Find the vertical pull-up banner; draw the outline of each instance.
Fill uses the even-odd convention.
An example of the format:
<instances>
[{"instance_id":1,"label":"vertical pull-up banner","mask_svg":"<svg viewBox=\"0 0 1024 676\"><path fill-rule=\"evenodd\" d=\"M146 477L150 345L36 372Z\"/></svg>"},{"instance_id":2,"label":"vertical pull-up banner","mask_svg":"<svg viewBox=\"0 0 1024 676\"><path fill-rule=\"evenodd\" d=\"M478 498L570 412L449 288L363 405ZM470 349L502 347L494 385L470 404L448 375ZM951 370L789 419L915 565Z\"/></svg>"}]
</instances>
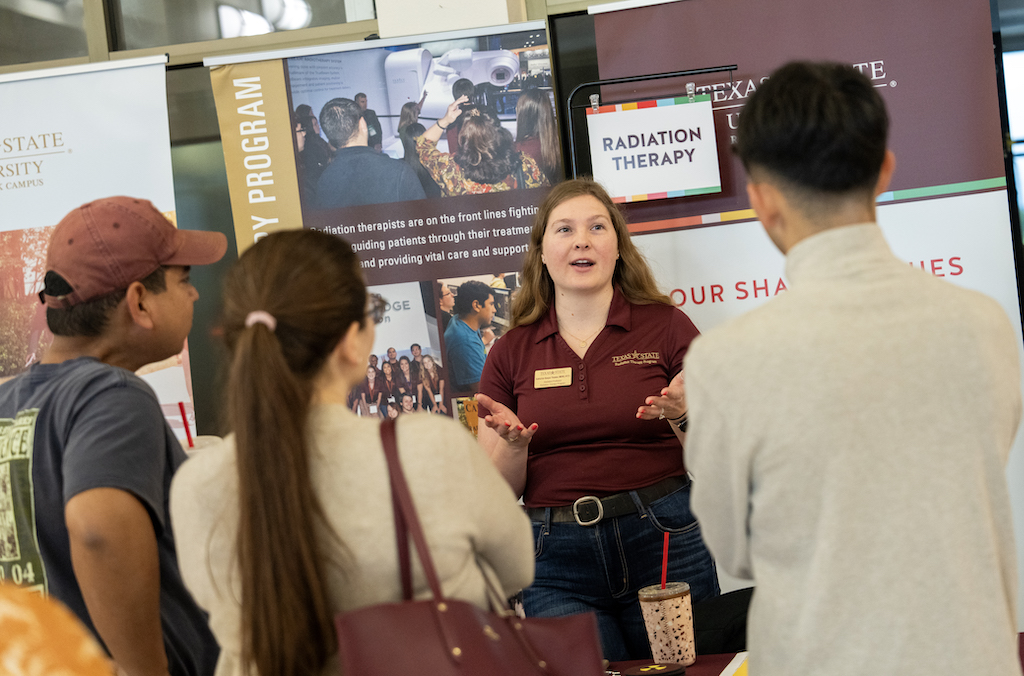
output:
<instances>
[{"instance_id":1,"label":"vertical pull-up banner","mask_svg":"<svg viewBox=\"0 0 1024 676\"><path fill-rule=\"evenodd\" d=\"M479 380L479 361L458 356L466 351L445 338L447 326L464 327L452 314L453 296L470 281L490 289L496 311L489 327L481 327L479 340L487 344L508 329L511 302L537 205L561 173L550 59L543 22L208 59L221 129L238 247L241 253L273 231L297 228L314 229L345 238L359 255L366 283L388 300L364 383L351 394L349 405L361 415L384 417L415 409L458 417L473 426L472 382ZM436 126L456 100L461 101L463 122ZM326 104L339 98L345 124L321 114Z\"/></svg>"},{"instance_id":2,"label":"vertical pull-up banner","mask_svg":"<svg viewBox=\"0 0 1024 676\"><path fill-rule=\"evenodd\" d=\"M823 6L815 0L752 3L741 0L689 0L645 6L636 1L594 8L600 77L606 79L736 64L736 71L604 88L601 103L676 95L692 83L697 94L710 95L721 161L722 192L714 194L625 205L636 241L655 265L662 286L703 331L747 311L786 290L783 259L756 221L745 192L746 177L740 162L729 153L746 99L779 67L792 60L828 60L849 63L869 78L885 101L891 119L889 145L898 160L889 191L878 198L877 220L897 257L936 276L989 295L1000 303L1021 337L1021 313L1014 258L1014 244L1004 164L989 4L981 0L867 0ZM1020 482L1024 443L1018 434L1008 471L1016 518L1024 524L1024 485ZM1018 559L1024 562L1024 539L1019 539Z\"/></svg>"},{"instance_id":3,"label":"vertical pull-up banner","mask_svg":"<svg viewBox=\"0 0 1024 676\"><path fill-rule=\"evenodd\" d=\"M909 264L997 298L1020 329L1020 313L1004 170L990 10L982 0L902 0L898 3L873 0L836 6L823 13L813 0L788 0L782 5L754 6L741 0L686 0L608 11L628 3L593 7L600 77L605 79L735 65L735 71L603 87L600 104L675 96L693 84L696 95L710 97L721 172L720 193L626 204L625 209L633 232L652 235L637 240L663 272L659 279L679 305L704 329L746 311L785 290L782 258L754 220L745 189L746 174L731 148L746 99L780 66L792 60L832 60L851 64L871 80L886 103L891 119L889 144L898 161L889 191L879 197L878 219L895 253Z\"/></svg>"},{"instance_id":4,"label":"vertical pull-up banner","mask_svg":"<svg viewBox=\"0 0 1024 676\"><path fill-rule=\"evenodd\" d=\"M173 222L175 215L165 77L165 56L0 75L0 120L4 120L0 144L0 379L18 374L40 358L52 339L46 326L45 311L37 295L42 287L46 251L51 230L68 211L97 198L123 194L149 200ZM156 390L169 420L181 439L186 438L178 403L185 403L186 417L192 418L187 349L182 355L144 368L142 375Z\"/></svg>"},{"instance_id":5,"label":"vertical pull-up banner","mask_svg":"<svg viewBox=\"0 0 1024 676\"><path fill-rule=\"evenodd\" d=\"M301 227L299 195L289 110L286 98L280 94L286 90L283 62L276 59L221 66L211 69L211 80L217 106L238 250L242 252L261 238L274 231Z\"/></svg>"}]
</instances>

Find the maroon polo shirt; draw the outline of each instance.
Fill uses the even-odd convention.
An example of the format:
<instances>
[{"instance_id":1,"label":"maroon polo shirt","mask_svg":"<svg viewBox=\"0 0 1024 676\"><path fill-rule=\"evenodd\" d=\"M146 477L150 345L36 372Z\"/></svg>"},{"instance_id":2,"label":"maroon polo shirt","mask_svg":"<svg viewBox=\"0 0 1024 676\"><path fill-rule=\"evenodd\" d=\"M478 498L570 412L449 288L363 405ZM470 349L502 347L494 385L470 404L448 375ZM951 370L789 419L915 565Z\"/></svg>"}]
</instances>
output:
<instances>
[{"instance_id":1,"label":"maroon polo shirt","mask_svg":"<svg viewBox=\"0 0 1024 676\"><path fill-rule=\"evenodd\" d=\"M664 304L632 305L616 288L605 327L593 342L582 360L560 336L553 306L545 317L530 325L515 328L496 341L486 359L479 390L514 410L524 425L538 424L538 429L529 446L524 503L530 507L569 505L583 495L603 496L651 485L667 477L685 474L680 443L666 420L637 420L636 413L647 397L658 394L681 369L685 352L698 331L683 311ZM538 371L551 387L535 387ZM480 406L481 418L488 410Z\"/></svg>"}]
</instances>

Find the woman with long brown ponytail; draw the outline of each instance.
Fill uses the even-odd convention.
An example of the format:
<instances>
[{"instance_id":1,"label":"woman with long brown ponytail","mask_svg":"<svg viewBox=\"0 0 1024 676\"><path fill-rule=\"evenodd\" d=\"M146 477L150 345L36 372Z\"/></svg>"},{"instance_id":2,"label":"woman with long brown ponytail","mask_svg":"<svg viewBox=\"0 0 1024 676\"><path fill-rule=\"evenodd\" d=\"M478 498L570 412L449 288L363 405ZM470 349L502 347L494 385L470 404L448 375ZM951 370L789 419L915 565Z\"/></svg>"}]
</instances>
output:
<instances>
[{"instance_id":1,"label":"woman with long brown ponytail","mask_svg":"<svg viewBox=\"0 0 1024 676\"><path fill-rule=\"evenodd\" d=\"M172 489L172 516L183 577L198 603L210 613L210 625L222 648L217 675L276 676L337 673L332 618L337 613L402 598L388 479L379 433L379 418L360 418L345 406L349 391L363 379L374 338L374 322L382 318L383 300L367 294L356 255L345 241L313 230L273 233L247 251L226 278L223 329L231 356L227 412L232 433L220 444L199 451L176 475ZM509 593L530 583L534 569L530 526L504 481L457 422L437 416L407 416L397 427L398 450L446 594L486 606L485 574L493 574ZM430 594L421 575L415 574L413 583L418 597Z\"/></svg>"}]
</instances>

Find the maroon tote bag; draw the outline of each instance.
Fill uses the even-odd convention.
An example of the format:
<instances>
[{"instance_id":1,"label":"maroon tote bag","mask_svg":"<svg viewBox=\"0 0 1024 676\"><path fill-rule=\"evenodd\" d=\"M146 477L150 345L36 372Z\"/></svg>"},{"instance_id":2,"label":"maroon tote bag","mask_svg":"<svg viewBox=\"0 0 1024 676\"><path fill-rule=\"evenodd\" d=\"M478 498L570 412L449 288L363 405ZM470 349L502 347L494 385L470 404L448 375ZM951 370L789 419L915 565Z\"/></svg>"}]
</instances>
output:
<instances>
[{"instance_id":1,"label":"maroon tote bag","mask_svg":"<svg viewBox=\"0 0 1024 676\"><path fill-rule=\"evenodd\" d=\"M381 434L390 472L404 602L377 605L338 615L335 620L342 674L346 676L381 676L421 674L436 676L510 676L533 675L558 676L603 676L603 669L596 617L591 613L558 618L518 618L509 611L485 611L470 603L444 597L398 458L393 419L382 423ZM408 540L410 534L434 598L413 602ZM504 605L501 595L491 587L493 609Z\"/></svg>"}]
</instances>

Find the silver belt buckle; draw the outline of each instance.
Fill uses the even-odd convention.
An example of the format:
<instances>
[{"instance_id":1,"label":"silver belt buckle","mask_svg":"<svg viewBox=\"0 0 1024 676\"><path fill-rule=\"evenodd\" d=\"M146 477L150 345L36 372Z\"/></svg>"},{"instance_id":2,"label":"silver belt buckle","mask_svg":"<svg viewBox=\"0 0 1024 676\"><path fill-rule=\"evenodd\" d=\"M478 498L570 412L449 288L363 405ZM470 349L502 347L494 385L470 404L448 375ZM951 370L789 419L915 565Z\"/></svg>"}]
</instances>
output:
<instances>
[{"instance_id":1,"label":"silver belt buckle","mask_svg":"<svg viewBox=\"0 0 1024 676\"><path fill-rule=\"evenodd\" d=\"M595 496L583 496L574 501L572 509L573 515L578 525L583 526L591 526L600 522L603 518L604 514L603 505L600 499ZM581 504L591 501L596 502L598 513L595 519L587 521L581 520L579 513L579 508Z\"/></svg>"}]
</instances>

